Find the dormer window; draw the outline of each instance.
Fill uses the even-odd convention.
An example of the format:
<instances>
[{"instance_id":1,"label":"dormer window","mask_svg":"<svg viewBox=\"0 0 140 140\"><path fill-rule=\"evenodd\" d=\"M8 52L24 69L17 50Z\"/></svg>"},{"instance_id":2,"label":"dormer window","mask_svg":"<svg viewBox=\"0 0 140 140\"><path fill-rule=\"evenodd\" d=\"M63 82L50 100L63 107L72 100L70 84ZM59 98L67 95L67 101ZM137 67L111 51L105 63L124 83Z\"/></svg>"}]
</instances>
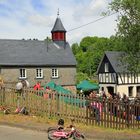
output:
<instances>
[{"instance_id":1,"label":"dormer window","mask_svg":"<svg viewBox=\"0 0 140 140\"><path fill-rule=\"evenodd\" d=\"M105 72L109 72L109 63L105 63Z\"/></svg>"}]
</instances>

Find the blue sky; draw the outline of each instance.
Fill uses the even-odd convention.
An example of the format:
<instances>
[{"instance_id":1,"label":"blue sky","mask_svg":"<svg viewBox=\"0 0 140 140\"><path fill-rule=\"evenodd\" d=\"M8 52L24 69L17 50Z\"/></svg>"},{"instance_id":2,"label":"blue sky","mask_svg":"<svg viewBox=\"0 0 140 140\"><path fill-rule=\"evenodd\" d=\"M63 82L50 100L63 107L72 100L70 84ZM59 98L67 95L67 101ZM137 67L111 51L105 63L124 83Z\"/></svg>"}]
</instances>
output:
<instances>
[{"instance_id":1,"label":"blue sky","mask_svg":"<svg viewBox=\"0 0 140 140\"><path fill-rule=\"evenodd\" d=\"M55 20L57 16L57 11L59 7L60 10L60 17L63 23L63 24L67 31L74 28L95 20L99 18L101 18L101 13L107 10L108 2L112 1L110 0L0 0L0 38L3 39L23 39L21 38L30 39L37 38L41 40L45 39L47 36L51 37L51 30L54 24ZM116 17L117 16L113 15L97 22L76 30L67 33L67 41L71 44L75 42L79 42L84 36L90 36L109 37L114 34L115 34L116 24L115 19L116 21Z\"/></svg>"}]
</instances>

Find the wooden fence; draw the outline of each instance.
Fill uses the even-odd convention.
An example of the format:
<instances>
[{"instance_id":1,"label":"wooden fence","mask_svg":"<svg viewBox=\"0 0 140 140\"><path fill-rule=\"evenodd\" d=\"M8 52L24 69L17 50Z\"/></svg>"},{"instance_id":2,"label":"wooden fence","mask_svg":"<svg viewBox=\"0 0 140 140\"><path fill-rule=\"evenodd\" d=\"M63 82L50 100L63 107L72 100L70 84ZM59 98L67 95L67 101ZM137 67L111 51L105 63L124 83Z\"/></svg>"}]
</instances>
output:
<instances>
[{"instance_id":1,"label":"wooden fence","mask_svg":"<svg viewBox=\"0 0 140 140\"><path fill-rule=\"evenodd\" d=\"M15 89L11 88L2 88L0 91L0 105L3 106L9 107L9 108L14 111L18 106L20 108L25 107L27 108L30 114L51 117L60 117L69 119L70 118L74 118L77 123L82 123L88 125L93 125L100 126L108 128L121 129L129 128L134 129L140 128L140 100L133 100L133 102L129 102L125 103L120 100L113 100L98 98L85 98L87 97L81 95L65 94L59 94L53 91L49 93L45 91L35 91L32 89L24 90L21 92L17 92Z\"/></svg>"}]
</instances>

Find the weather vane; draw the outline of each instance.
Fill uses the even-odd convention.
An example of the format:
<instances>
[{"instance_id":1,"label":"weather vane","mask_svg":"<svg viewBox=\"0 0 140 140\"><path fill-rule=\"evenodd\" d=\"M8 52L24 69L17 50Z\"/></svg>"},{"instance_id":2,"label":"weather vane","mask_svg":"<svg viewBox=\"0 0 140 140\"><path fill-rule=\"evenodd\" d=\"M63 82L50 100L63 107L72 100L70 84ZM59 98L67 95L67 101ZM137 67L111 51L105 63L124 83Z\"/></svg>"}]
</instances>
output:
<instances>
[{"instance_id":1,"label":"weather vane","mask_svg":"<svg viewBox=\"0 0 140 140\"><path fill-rule=\"evenodd\" d=\"M59 9L58 7L57 16L58 18L59 16Z\"/></svg>"}]
</instances>

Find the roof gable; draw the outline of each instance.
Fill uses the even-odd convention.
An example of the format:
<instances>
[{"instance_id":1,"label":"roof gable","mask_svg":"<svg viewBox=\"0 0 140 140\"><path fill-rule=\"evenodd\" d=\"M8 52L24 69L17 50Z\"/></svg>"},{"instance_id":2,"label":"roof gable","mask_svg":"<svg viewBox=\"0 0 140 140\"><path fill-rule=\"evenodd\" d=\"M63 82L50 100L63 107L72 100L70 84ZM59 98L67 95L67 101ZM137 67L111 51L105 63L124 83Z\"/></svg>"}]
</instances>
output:
<instances>
[{"instance_id":1,"label":"roof gable","mask_svg":"<svg viewBox=\"0 0 140 140\"><path fill-rule=\"evenodd\" d=\"M105 64L108 63L108 69L110 73L114 73L115 71L107 56L106 55L105 53L101 61L100 62L99 67L98 65L97 73L105 73Z\"/></svg>"},{"instance_id":2,"label":"roof gable","mask_svg":"<svg viewBox=\"0 0 140 140\"><path fill-rule=\"evenodd\" d=\"M127 64L123 64L122 61L122 57L126 54L124 52L114 51L106 51L101 61L100 62L99 66L98 67L97 72L98 74L100 70L103 62L105 61L105 58L106 56L110 64L116 73L119 73L128 72L127 68Z\"/></svg>"}]
</instances>

